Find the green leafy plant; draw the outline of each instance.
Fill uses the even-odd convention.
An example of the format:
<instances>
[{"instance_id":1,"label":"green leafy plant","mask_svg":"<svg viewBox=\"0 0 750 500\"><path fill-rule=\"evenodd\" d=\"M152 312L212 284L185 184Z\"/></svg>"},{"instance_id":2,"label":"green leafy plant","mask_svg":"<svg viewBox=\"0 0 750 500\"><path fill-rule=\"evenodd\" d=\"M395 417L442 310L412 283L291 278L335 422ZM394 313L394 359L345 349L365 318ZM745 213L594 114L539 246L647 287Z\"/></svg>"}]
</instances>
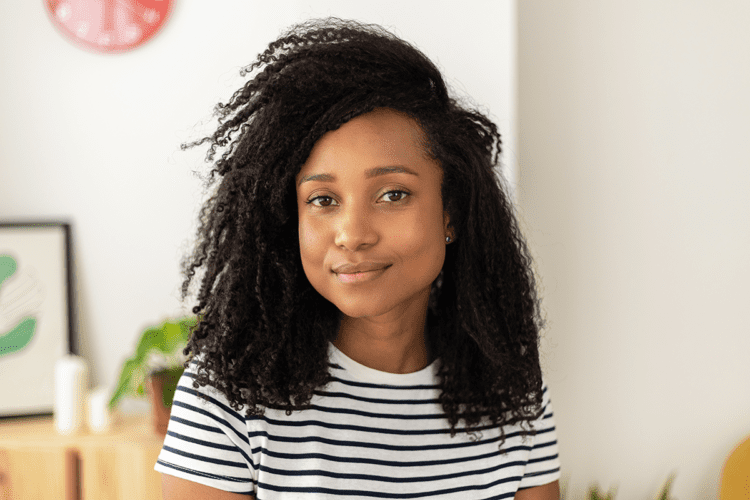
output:
<instances>
[{"instance_id":1,"label":"green leafy plant","mask_svg":"<svg viewBox=\"0 0 750 500\"><path fill-rule=\"evenodd\" d=\"M610 488L605 494L599 490L599 485L594 482L589 488L586 500L615 500L615 496L617 491L617 487ZM672 484L675 478L675 474L673 472L667 479L659 493L655 498L655 500L675 500L670 493ZM561 498L564 500L567 498L567 480L564 480L561 489Z\"/></svg>"},{"instance_id":2,"label":"green leafy plant","mask_svg":"<svg viewBox=\"0 0 750 500\"><path fill-rule=\"evenodd\" d=\"M589 489L589 493L588 500L614 500L617 488L610 488L606 494L600 492L598 484L593 484Z\"/></svg>"},{"instance_id":3,"label":"green leafy plant","mask_svg":"<svg viewBox=\"0 0 750 500\"><path fill-rule=\"evenodd\" d=\"M162 394L164 406L171 406L177 382L182 373L185 359L182 352L187 343L191 331L197 325L198 319L195 315L178 319L165 321L160 325L147 328L142 334L134 354L124 363L117 386L109 402L109 408L114 409L123 396L130 396L143 397L145 393L144 385L149 376L160 375L165 379L164 390Z\"/></svg>"}]
</instances>

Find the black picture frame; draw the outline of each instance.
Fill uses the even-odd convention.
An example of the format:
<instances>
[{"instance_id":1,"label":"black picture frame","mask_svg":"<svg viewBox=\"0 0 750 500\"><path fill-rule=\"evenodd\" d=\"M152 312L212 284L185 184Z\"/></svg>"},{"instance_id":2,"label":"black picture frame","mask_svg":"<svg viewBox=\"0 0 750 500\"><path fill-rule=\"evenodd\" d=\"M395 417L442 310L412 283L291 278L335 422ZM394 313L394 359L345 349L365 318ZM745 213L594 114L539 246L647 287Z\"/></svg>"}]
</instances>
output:
<instances>
[{"instance_id":1,"label":"black picture frame","mask_svg":"<svg viewBox=\"0 0 750 500\"><path fill-rule=\"evenodd\" d=\"M46 415L52 415L54 403L54 368L56 360L67 354L78 354L77 338L74 326L73 273L71 251L71 224L63 221L0 222L0 418Z\"/></svg>"}]
</instances>

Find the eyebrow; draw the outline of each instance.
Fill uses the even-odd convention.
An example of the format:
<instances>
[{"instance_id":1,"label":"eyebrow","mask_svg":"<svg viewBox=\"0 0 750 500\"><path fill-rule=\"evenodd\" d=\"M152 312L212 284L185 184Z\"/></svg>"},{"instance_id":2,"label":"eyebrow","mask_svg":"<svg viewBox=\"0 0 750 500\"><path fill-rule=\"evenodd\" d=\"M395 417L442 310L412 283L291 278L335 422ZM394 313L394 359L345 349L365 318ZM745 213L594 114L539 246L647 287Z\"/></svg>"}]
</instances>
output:
<instances>
[{"instance_id":1,"label":"eyebrow","mask_svg":"<svg viewBox=\"0 0 750 500\"><path fill-rule=\"evenodd\" d=\"M415 171L403 166L386 166L382 167L377 167L369 169L365 171L365 177L369 179L375 177L395 173L403 173L413 175L418 177L418 175ZM300 179L298 186L305 182L311 181L330 182L335 182L335 176L328 173L322 173L306 176Z\"/></svg>"}]
</instances>

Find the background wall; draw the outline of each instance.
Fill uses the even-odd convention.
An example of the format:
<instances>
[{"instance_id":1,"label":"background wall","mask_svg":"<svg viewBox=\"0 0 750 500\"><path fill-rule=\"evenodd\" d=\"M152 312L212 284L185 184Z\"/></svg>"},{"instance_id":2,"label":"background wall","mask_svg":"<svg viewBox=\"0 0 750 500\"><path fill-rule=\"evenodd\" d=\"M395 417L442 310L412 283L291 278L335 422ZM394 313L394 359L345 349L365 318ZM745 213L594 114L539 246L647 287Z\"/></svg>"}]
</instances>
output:
<instances>
[{"instance_id":1,"label":"background wall","mask_svg":"<svg viewBox=\"0 0 750 500\"><path fill-rule=\"evenodd\" d=\"M311 17L334 16L382 24L419 47L442 69L449 83L488 110L506 136L508 151L513 152L515 25L514 2L476 1L433 1L429 3L392 0L357 2L338 0L260 2L253 0L220 1L176 0L170 19L153 40L129 53L107 55L85 52L67 41L51 24L42 1L0 1L0 220L68 219L72 224L77 277L77 310L81 350L91 365L94 383L113 386L124 359L130 355L143 329L168 317L186 313L179 302L179 263L193 234L203 184L190 171L203 168L204 148L181 152L180 143L199 138L209 130L214 104L227 100L245 80L238 73L289 25Z\"/></svg>"},{"instance_id":2,"label":"background wall","mask_svg":"<svg viewBox=\"0 0 750 500\"><path fill-rule=\"evenodd\" d=\"M550 1L519 1L519 36L520 204L541 277L548 321L544 362L555 405L560 451L572 498L582 498L585 486L596 479L605 488L619 484L617 499L651 499L671 471L677 473L673 491L678 499L717 499L719 472L727 455L750 431L750 330L747 319L750 273L750 102L750 4L743 1L698 2L673 0L614 2L587 0Z\"/></svg>"}]
</instances>

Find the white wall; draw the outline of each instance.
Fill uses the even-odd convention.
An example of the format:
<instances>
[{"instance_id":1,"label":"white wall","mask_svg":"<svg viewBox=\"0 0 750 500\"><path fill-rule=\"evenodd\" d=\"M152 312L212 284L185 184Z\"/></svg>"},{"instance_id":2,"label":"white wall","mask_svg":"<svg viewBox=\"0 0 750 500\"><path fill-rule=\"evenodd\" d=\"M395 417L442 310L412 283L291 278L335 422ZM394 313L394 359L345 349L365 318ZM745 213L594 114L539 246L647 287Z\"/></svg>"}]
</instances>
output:
<instances>
[{"instance_id":1,"label":"white wall","mask_svg":"<svg viewBox=\"0 0 750 500\"><path fill-rule=\"evenodd\" d=\"M570 481L570 498L582 498L586 484L598 480L603 488L619 483L618 500L652 498L671 471L677 474L672 492L681 500L717 498L720 467L731 449L750 432L750 330L747 319L750 301L750 35L750 4L743 0L710 2L662 0L544 2L519 1L519 38L520 202L542 280L548 321L545 363L555 406L564 474Z\"/></svg>"},{"instance_id":2,"label":"white wall","mask_svg":"<svg viewBox=\"0 0 750 500\"><path fill-rule=\"evenodd\" d=\"M392 0L374 2L326 1L218 1L178 0L164 29L144 46L126 54L105 55L86 52L69 43L50 23L42 1L0 1L0 220L66 219L72 222L77 275L77 302L81 350L91 365L95 383L113 386L124 359L130 355L142 330L166 317L183 314L178 298L181 281L178 264L193 233L202 184L190 171L203 166L204 148L181 152L180 143L201 137L215 104L228 99L244 80L237 74L289 25L307 18L331 15L381 24L415 44L437 63L450 83L489 111L507 137L514 119L514 2L478 1L405 2Z\"/></svg>"}]
</instances>

